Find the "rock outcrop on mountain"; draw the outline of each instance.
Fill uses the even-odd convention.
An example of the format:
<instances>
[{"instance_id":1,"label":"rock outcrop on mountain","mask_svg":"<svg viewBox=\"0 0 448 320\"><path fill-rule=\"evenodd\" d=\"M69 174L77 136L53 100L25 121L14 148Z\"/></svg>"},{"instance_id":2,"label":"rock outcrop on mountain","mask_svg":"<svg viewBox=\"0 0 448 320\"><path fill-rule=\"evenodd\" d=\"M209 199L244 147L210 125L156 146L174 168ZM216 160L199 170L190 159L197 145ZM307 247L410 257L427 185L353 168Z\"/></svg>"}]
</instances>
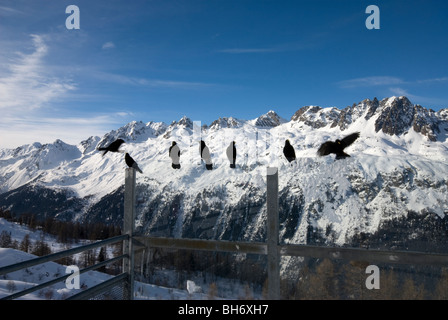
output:
<instances>
[{"instance_id":1,"label":"rock outcrop on mountain","mask_svg":"<svg viewBox=\"0 0 448 320\"><path fill-rule=\"evenodd\" d=\"M281 117L274 111L270 110L265 114L255 119L254 124L255 126L264 127L275 127L287 122L286 120Z\"/></svg>"},{"instance_id":2,"label":"rock outcrop on mountain","mask_svg":"<svg viewBox=\"0 0 448 320\"><path fill-rule=\"evenodd\" d=\"M376 132L380 131L391 136L399 136L408 132L411 128L425 136L431 141L438 141L439 134L442 134L439 141L445 141L448 121L446 108L436 112L418 105L413 105L407 97L402 96L396 97L386 98L380 101L376 98L372 100L367 99L341 110L336 108L322 108L318 106L308 106L300 108L291 118L291 121L299 122L316 129L322 128L329 125L332 128L338 128L343 131L349 128L351 124L361 118L367 121L374 119L373 123Z\"/></svg>"}]
</instances>

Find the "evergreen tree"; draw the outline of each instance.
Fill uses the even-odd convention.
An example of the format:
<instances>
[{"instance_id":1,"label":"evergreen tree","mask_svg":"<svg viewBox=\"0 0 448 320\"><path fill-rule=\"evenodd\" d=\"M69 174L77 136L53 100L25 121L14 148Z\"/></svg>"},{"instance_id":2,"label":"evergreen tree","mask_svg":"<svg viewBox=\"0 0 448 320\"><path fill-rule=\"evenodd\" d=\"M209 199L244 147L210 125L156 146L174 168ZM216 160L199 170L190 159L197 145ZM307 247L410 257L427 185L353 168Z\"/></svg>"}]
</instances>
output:
<instances>
[{"instance_id":1,"label":"evergreen tree","mask_svg":"<svg viewBox=\"0 0 448 320\"><path fill-rule=\"evenodd\" d=\"M9 280L6 285L6 289L11 293L15 291L16 290L16 286L14 281L13 280Z\"/></svg>"},{"instance_id":2,"label":"evergreen tree","mask_svg":"<svg viewBox=\"0 0 448 320\"><path fill-rule=\"evenodd\" d=\"M100 263L107 260L107 254L104 247L101 247L98 255L97 262ZM99 268L98 271L102 272L106 272L106 266L103 266Z\"/></svg>"},{"instance_id":3,"label":"evergreen tree","mask_svg":"<svg viewBox=\"0 0 448 320\"><path fill-rule=\"evenodd\" d=\"M0 247L3 248L11 248L12 246L12 242L11 233L6 231L7 230L3 230L0 235Z\"/></svg>"},{"instance_id":4,"label":"evergreen tree","mask_svg":"<svg viewBox=\"0 0 448 320\"><path fill-rule=\"evenodd\" d=\"M45 241L44 242L43 235L40 240L36 241L34 245L31 253L38 256L43 256L51 254L51 249Z\"/></svg>"}]
</instances>

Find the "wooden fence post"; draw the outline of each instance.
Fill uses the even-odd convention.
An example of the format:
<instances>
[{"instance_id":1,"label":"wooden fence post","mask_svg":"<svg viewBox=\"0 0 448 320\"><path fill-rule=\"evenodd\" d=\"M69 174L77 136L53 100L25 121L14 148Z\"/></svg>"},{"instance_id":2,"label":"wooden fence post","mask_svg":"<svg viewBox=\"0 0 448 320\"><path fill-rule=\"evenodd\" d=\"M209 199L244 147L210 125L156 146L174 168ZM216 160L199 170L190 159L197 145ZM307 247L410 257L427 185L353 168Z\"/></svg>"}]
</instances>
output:
<instances>
[{"instance_id":1,"label":"wooden fence post","mask_svg":"<svg viewBox=\"0 0 448 320\"><path fill-rule=\"evenodd\" d=\"M125 286L125 298L129 300L133 300L134 290L134 266L133 237L135 221L135 212L136 196L135 192L136 178L136 171L132 168L127 168L125 172L125 180L124 203L123 234L127 234L129 236L128 240L125 240L123 244L123 253L129 257L123 260L123 272L128 273L128 280Z\"/></svg>"},{"instance_id":2,"label":"wooden fence post","mask_svg":"<svg viewBox=\"0 0 448 320\"><path fill-rule=\"evenodd\" d=\"M273 300L280 300L280 268L279 239L279 219L278 196L278 167L268 167L267 170L267 248L268 270L268 299Z\"/></svg>"}]
</instances>

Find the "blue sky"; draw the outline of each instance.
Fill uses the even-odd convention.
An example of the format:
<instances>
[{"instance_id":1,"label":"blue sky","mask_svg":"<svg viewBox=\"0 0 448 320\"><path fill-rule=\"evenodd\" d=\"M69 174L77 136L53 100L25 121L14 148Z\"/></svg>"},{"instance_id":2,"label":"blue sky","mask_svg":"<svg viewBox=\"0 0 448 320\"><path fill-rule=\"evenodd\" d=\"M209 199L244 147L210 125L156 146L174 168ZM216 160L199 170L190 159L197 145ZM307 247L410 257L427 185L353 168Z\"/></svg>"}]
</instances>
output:
<instances>
[{"instance_id":1,"label":"blue sky","mask_svg":"<svg viewBox=\"0 0 448 320\"><path fill-rule=\"evenodd\" d=\"M288 120L301 106L314 105L343 108L366 98L406 95L413 103L437 110L448 107L448 2L440 0L426 1L300 0L156 0L152 1L18 0L0 0L0 147L13 147L36 141L46 144L59 138L68 143L76 144L92 135L102 135L133 120L173 122L185 115L196 121L209 124L217 118L231 116L242 119L252 119L272 109ZM373 4L380 8L380 30L366 29L366 7ZM80 11L80 30L66 29L66 6L77 5Z\"/></svg>"}]
</instances>

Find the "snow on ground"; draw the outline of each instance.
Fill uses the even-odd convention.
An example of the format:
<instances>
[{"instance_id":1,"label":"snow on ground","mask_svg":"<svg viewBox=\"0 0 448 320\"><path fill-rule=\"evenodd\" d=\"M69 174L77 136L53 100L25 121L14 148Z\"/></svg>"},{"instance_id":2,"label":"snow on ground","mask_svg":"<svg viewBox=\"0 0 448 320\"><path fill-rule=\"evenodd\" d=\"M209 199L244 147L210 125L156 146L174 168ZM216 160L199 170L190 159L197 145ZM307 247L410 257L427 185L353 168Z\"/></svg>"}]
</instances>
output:
<instances>
[{"instance_id":1,"label":"snow on ground","mask_svg":"<svg viewBox=\"0 0 448 320\"><path fill-rule=\"evenodd\" d=\"M219 279L214 282L218 290L210 291L213 287L210 283L204 282L202 275L192 276L190 281L186 279L184 289L176 289L177 283L172 279L177 279L176 271L171 270L162 270L157 277L160 281L169 286L151 284L135 281L134 298L138 300L193 300L216 299L235 299L247 297L254 298L259 297L242 284L226 279ZM48 262L0 276L0 299L14 293L68 274L67 266L52 262ZM18 300L58 300L65 299L83 290L91 287L111 278L113 276L97 271L91 271L80 274L80 284L82 289L68 289L64 281L54 284L47 288L42 289L18 298ZM0 218L0 235L3 231L10 234L12 241L21 242L27 233L32 242L43 239L51 248L55 252L66 249L66 245L57 243L53 237L40 231L31 231L28 227ZM19 250L8 248L0 248L0 267L7 266L38 257ZM80 241L79 246L89 241Z\"/></svg>"},{"instance_id":2,"label":"snow on ground","mask_svg":"<svg viewBox=\"0 0 448 320\"><path fill-rule=\"evenodd\" d=\"M260 298L260 296L252 293L248 288L241 284L224 279L217 280L217 291L213 290L213 286L205 282L198 276L191 280L185 280L185 289L179 289L135 281L134 286L134 299L139 300L187 300L226 299L253 298ZM52 262L48 262L0 276L0 299L14 293L68 274L67 266ZM94 286L113 277L107 274L95 271L80 274L80 281L81 289L72 289L66 286L64 281L52 285L16 299L20 300L59 300L68 298L72 295ZM36 256L18 250L7 248L0 248L0 267L2 267L35 258ZM172 279L176 278L175 271L165 271L166 276Z\"/></svg>"},{"instance_id":3,"label":"snow on ground","mask_svg":"<svg viewBox=\"0 0 448 320\"><path fill-rule=\"evenodd\" d=\"M55 252L67 249L67 246L63 244L57 242L55 237L44 233L38 230L32 231L28 226L8 221L4 218L0 218L0 233L5 232L9 233L12 241L15 241L19 244L24 239L25 235L29 235L29 240L33 243L37 241L44 240L48 245L51 248L52 252ZM81 240L79 245L83 243Z\"/></svg>"},{"instance_id":4,"label":"snow on ground","mask_svg":"<svg viewBox=\"0 0 448 320\"><path fill-rule=\"evenodd\" d=\"M7 274L0 277L0 297L6 296L14 292L24 290L38 284L46 282L58 277L64 276L67 270L65 266L52 262L45 263L30 267ZM53 285L47 288L42 289L18 298L18 299L23 300L56 299L63 299L69 297L74 291L66 287L65 282L61 282ZM17 250L8 248L0 248L0 267L6 266L28 260L37 256ZM81 287L90 287L111 277L100 272L90 271L81 275Z\"/></svg>"}]
</instances>

